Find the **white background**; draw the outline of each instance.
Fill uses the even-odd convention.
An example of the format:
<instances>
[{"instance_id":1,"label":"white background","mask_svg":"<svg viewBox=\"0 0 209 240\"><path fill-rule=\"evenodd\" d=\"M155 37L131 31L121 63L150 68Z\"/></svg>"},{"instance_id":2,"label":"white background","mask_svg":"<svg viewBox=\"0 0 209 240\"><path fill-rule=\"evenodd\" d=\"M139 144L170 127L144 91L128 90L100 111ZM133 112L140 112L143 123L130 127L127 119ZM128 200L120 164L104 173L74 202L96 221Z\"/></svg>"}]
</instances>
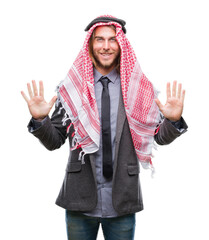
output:
<instances>
[{"instance_id":1,"label":"white background","mask_svg":"<svg viewBox=\"0 0 209 240\"><path fill-rule=\"evenodd\" d=\"M150 240L155 239L167 240L198 239L204 240L209 239L208 226L209 203L208 186L208 132L208 83L209 43L208 28L209 18L207 1L201 0L140 0L136 1L108 0L103 1L93 0L86 1L54 0L7 0L0 3L0 68L1 92L0 96L1 108L1 126L0 191L0 239L7 240L16 239L27 240L66 239L64 210L54 204L63 180L69 150L67 144L57 151L49 152L31 135L27 131L27 127L30 117L27 106L20 93L21 89L26 91L26 83L32 79L44 81L46 100L50 100L54 94L55 86L64 78L83 44L85 36L84 29L89 22L96 17L103 14L111 14L127 21L127 35L137 55L143 71L161 92L160 99L165 103L166 82L176 80L183 83L186 92L185 107L183 115L189 126L189 131L169 146L160 147L153 160L157 172L154 180L150 176L150 172L142 169L141 178L145 210L137 214L136 239ZM103 239L101 229L98 239Z\"/></svg>"}]
</instances>

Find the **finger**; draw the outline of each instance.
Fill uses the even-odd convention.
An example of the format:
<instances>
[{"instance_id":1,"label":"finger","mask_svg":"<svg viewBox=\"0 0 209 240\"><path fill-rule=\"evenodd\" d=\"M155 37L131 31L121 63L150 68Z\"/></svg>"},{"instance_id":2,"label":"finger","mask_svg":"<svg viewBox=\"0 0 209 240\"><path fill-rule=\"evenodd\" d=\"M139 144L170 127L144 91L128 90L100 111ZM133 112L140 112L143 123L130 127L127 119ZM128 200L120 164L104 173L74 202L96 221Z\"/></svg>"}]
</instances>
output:
<instances>
[{"instance_id":1,"label":"finger","mask_svg":"<svg viewBox=\"0 0 209 240\"><path fill-rule=\"evenodd\" d=\"M156 103L160 110L160 112L163 108L163 105L161 103L159 99L154 99Z\"/></svg>"},{"instance_id":2,"label":"finger","mask_svg":"<svg viewBox=\"0 0 209 240\"><path fill-rule=\"evenodd\" d=\"M33 88L34 96L38 96L38 91L37 87L36 82L34 79L32 82Z\"/></svg>"},{"instance_id":3,"label":"finger","mask_svg":"<svg viewBox=\"0 0 209 240\"><path fill-rule=\"evenodd\" d=\"M29 100L25 93L22 91L21 90L21 94L27 103L29 102Z\"/></svg>"},{"instance_id":4,"label":"finger","mask_svg":"<svg viewBox=\"0 0 209 240\"><path fill-rule=\"evenodd\" d=\"M176 97L176 89L177 81L174 81L173 84L172 93L172 97Z\"/></svg>"},{"instance_id":5,"label":"finger","mask_svg":"<svg viewBox=\"0 0 209 240\"><path fill-rule=\"evenodd\" d=\"M186 91L184 89L182 92L181 98L181 102L184 103L185 95Z\"/></svg>"},{"instance_id":6,"label":"finger","mask_svg":"<svg viewBox=\"0 0 209 240\"><path fill-rule=\"evenodd\" d=\"M39 83L39 95L43 97L44 97L44 88L43 83L41 80Z\"/></svg>"},{"instance_id":7,"label":"finger","mask_svg":"<svg viewBox=\"0 0 209 240\"><path fill-rule=\"evenodd\" d=\"M167 84L167 99L171 97L170 83L169 81Z\"/></svg>"},{"instance_id":8,"label":"finger","mask_svg":"<svg viewBox=\"0 0 209 240\"><path fill-rule=\"evenodd\" d=\"M34 97L33 96L33 93L31 88L30 83L27 83L27 87L30 98Z\"/></svg>"},{"instance_id":9,"label":"finger","mask_svg":"<svg viewBox=\"0 0 209 240\"><path fill-rule=\"evenodd\" d=\"M182 84L178 84L178 99L182 98L181 97L182 91Z\"/></svg>"},{"instance_id":10,"label":"finger","mask_svg":"<svg viewBox=\"0 0 209 240\"><path fill-rule=\"evenodd\" d=\"M50 107L51 109L56 101L57 97L58 96L54 96L49 103Z\"/></svg>"}]
</instances>

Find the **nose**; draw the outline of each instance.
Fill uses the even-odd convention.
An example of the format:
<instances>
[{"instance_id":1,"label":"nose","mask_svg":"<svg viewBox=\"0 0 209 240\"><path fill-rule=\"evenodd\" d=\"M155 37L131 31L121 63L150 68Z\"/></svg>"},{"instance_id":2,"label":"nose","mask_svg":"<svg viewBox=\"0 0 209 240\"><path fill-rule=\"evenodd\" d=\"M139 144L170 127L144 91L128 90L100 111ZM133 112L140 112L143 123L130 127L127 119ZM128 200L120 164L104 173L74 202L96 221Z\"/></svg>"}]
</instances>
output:
<instances>
[{"instance_id":1,"label":"nose","mask_svg":"<svg viewBox=\"0 0 209 240\"><path fill-rule=\"evenodd\" d=\"M108 40L105 40L103 45L103 49L107 51L110 47L109 42Z\"/></svg>"}]
</instances>

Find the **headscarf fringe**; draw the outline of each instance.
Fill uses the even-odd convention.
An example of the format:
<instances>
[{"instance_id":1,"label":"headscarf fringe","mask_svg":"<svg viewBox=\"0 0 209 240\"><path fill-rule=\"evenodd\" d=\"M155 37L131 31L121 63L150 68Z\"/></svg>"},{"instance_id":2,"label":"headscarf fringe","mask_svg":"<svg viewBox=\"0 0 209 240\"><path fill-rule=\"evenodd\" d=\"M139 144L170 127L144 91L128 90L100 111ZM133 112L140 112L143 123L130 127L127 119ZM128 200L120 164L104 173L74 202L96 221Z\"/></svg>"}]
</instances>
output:
<instances>
[{"instance_id":1,"label":"headscarf fringe","mask_svg":"<svg viewBox=\"0 0 209 240\"><path fill-rule=\"evenodd\" d=\"M81 161L81 164L85 164L84 158L85 156L85 152L82 150L79 154L78 160Z\"/></svg>"}]
</instances>

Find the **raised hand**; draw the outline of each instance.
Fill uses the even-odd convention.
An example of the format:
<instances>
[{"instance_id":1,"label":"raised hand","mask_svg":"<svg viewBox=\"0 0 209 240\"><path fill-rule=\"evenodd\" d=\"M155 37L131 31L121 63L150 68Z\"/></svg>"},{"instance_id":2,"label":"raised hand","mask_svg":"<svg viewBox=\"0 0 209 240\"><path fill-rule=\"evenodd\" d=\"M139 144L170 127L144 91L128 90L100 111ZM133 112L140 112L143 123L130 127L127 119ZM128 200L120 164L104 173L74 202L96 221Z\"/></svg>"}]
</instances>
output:
<instances>
[{"instance_id":1,"label":"raised hand","mask_svg":"<svg viewBox=\"0 0 209 240\"><path fill-rule=\"evenodd\" d=\"M43 83L41 80L39 83L39 92L38 94L38 89L35 81L33 79L32 84L32 89L30 84L29 82L27 85L28 93L30 98L28 98L26 94L22 91L21 92L22 95L26 102L27 102L30 113L34 119L41 120L45 118L49 113L55 102L57 98L55 95L48 104L44 98L44 88Z\"/></svg>"},{"instance_id":2,"label":"raised hand","mask_svg":"<svg viewBox=\"0 0 209 240\"><path fill-rule=\"evenodd\" d=\"M172 121L176 121L180 120L183 110L184 101L185 95L185 90L182 91L182 84L178 84L178 91L177 88L177 81L174 81L173 83L172 90L171 92L170 83L167 83L167 101L165 105L162 105L159 99L155 99L155 101L163 115L168 119Z\"/></svg>"}]
</instances>

